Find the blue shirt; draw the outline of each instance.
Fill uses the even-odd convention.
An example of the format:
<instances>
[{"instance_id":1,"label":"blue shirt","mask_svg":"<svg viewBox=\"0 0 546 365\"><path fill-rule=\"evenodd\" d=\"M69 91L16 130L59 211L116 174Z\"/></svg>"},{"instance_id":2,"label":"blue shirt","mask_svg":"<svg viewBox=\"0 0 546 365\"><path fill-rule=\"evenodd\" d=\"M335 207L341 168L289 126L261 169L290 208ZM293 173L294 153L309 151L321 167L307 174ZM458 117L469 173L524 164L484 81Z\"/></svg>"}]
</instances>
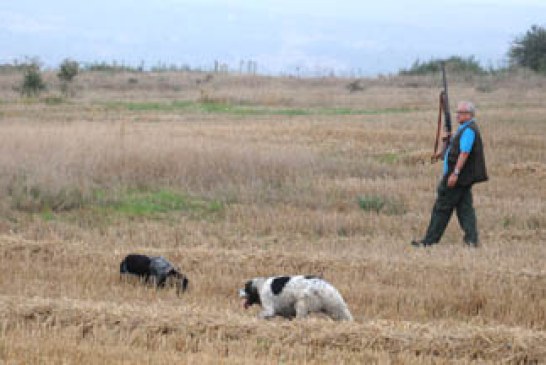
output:
<instances>
[{"instance_id":1,"label":"blue shirt","mask_svg":"<svg viewBox=\"0 0 546 365\"><path fill-rule=\"evenodd\" d=\"M475 132L470 128L466 128L461 136L460 141L460 152L470 153L472 149L475 138ZM464 128L475 121L472 119L458 126L457 132L452 138L448 147L446 150L444 157L443 170L444 175L446 175L448 171L448 157L452 142L456 135Z\"/></svg>"}]
</instances>

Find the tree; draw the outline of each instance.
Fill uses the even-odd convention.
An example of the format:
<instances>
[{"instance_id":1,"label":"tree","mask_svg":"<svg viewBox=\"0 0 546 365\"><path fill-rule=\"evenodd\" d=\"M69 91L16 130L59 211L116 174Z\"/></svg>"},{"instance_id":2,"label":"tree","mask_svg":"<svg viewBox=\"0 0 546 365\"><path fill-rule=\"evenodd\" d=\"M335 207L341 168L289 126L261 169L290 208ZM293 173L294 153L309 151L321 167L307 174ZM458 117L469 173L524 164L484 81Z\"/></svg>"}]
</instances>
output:
<instances>
[{"instance_id":1,"label":"tree","mask_svg":"<svg viewBox=\"0 0 546 365\"><path fill-rule=\"evenodd\" d=\"M61 82L61 88L62 92L66 95L71 94L71 90L70 90L69 86L73 79L79 72L79 64L77 61L73 61L69 59L65 59L60 66L60 69L57 75Z\"/></svg>"},{"instance_id":2,"label":"tree","mask_svg":"<svg viewBox=\"0 0 546 365\"><path fill-rule=\"evenodd\" d=\"M79 70L79 65L77 61L73 61L69 59L65 59L60 66L60 70L58 74L57 73L58 78L62 81L71 82L74 77L78 74Z\"/></svg>"},{"instance_id":3,"label":"tree","mask_svg":"<svg viewBox=\"0 0 546 365\"><path fill-rule=\"evenodd\" d=\"M515 39L509 51L509 58L512 65L520 66L529 68L538 72L542 72L546 73L546 28L534 25L523 36Z\"/></svg>"},{"instance_id":4,"label":"tree","mask_svg":"<svg viewBox=\"0 0 546 365\"><path fill-rule=\"evenodd\" d=\"M40 67L36 62L31 64L27 65L25 70L24 75L23 81L21 89L21 93L29 97L32 96L38 96L41 91L45 89L46 85L43 81L42 76L40 72Z\"/></svg>"}]
</instances>

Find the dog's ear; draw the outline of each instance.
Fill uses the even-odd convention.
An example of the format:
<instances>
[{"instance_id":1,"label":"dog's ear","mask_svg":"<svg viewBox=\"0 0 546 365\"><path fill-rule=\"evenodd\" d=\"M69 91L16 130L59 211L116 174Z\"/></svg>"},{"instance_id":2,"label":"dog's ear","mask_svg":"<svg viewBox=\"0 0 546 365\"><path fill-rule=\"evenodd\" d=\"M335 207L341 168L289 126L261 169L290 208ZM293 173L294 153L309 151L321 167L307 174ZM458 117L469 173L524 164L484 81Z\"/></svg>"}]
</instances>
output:
<instances>
[{"instance_id":1,"label":"dog's ear","mask_svg":"<svg viewBox=\"0 0 546 365\"><path fill-rule=\"evenodd\" d=\"M176 286L177 290L177 295L180 295L180 293L184 293L187 289L189 282L189 281L185 275L178 273L177 278Z\"/></svg>"},{"instance_id":2,"label":"dog's ear","mask_svg":"<svg viewBox=\"0 0 546 365\"><path fill-rule=\"evenodd\" d=\"M245 283L244 290L247 295L251 295L253 293L257 291L257 289L254 284L253 280L249 280Z\"/></svg>"},{"instance_id":3,"label":"dog's ear","mask_svg":"<svg viewBox=\"0 0 546 365\"><path fill-rule=\"evenodd\" d=\"M247 299L247 303L249 306L253 304L261 304L261 301L259 293L258 288L255 282L255 279L246 282L244 290L246 294Z\"/></svg>"},{"instance_id":4,"label":"dog's ear","mask_svg":"<svg viewBox=\"0 0 546 365\"><path fill-rule=\"evenodd\" d=\"M189 281L186 276L182 275L182 280L181 278L182 286L182 290L184 293L187 289L189 282Z\"/></svg>"}]
</instances>

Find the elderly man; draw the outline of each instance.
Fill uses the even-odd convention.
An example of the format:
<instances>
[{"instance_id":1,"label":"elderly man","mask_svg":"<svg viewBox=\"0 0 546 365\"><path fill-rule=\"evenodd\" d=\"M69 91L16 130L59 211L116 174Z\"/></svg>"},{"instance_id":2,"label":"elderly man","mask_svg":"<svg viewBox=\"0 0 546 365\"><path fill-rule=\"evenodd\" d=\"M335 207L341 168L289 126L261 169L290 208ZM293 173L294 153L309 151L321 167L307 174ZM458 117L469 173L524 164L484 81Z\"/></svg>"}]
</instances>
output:
<instances>
[{"instance_id":1,"label":"elderly man","mask_svg":"<svg viewBox=\"0 0 546 365\"><path fill-rule=\"evenodd\" d=\"M471 102L463 101L458 104L457 111L457 119L459 126L456 133L451 139L445 151L444 156L443 176L438 186L436 203L433 208L429 225L425 237L417 241L412 241L412 245L416 247L430 246L439 242L455 208L460 225L464 232L464 242L471 247L478 247L478 236L475 212L472 201L472 185L488 180L481 136L475 120L475 107Z\"/></svg>"}]
</instances>

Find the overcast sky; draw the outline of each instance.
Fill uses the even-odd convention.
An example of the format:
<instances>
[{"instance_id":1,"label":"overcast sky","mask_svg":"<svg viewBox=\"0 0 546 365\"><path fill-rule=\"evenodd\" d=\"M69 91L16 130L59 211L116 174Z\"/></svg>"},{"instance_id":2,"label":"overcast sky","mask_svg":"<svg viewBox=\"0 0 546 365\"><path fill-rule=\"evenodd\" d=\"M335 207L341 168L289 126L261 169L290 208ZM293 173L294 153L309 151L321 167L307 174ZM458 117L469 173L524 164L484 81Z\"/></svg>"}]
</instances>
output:
<instances>
[{"instance_id":1,"label":"overcast sky","mask_svg":"<svg viewBox=\"0 0 546 365\"><path fill-rule=\"evenodd\" d=\"M369 2L365 0L154 0L100 0L86 1L64 0L0 0L0 64L36 55L46 66L55 67L67 57L83 62L121 62L136 66L143 62L146 68L160 63L192 66L210 69L216 60L226 63L234 70L239 70L241 60L257 61L258 72L271 74L300 72L310 74L320 74L332 69L341 74L373 75L395 73L401 68L408 68L416 59L425 60L456 55L465 57L474 56L486 67L503 65L511 41L525 33L534 24L546 26L546 0L384 0Z\"/></svg>"}]
</instances>

